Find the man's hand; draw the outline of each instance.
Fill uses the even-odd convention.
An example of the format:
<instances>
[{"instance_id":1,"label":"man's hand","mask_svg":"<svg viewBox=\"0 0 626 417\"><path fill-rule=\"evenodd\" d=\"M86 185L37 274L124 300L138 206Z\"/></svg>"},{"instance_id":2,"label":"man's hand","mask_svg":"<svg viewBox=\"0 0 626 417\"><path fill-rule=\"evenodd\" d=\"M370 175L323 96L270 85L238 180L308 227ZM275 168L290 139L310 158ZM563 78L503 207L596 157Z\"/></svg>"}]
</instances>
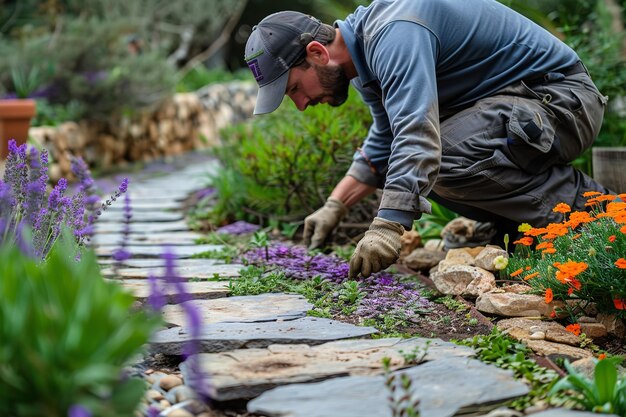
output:
<instances>
[{"instance_id":1,"label":"man's hand","mask_svg":"<svg viewBox=\"0 0 626 417\"><path fill-rule=\"evenodd\" d=\"M310 249L314 249L320 247L337 226L341 220L348 212L348 208L339 200L333 197L329 197L324 206L312 214L306 217L303 236L304 244Z\"/></svg>"},{"instance_id":2,"label":"man's hand","mask_svg":"<svg viewBox=\"0 0 626 417\"><path fill-rule=\"evenodd\" d=\"M401 247L401 238L404 232L404 227L398 223L386 220L377 216L371 224L369 229L364 236L359 242L350 260L349 278L355 278L360 274L364 277L368 277L373 273L383 270L392 264L398 259Z\"/></svg>"}]
</instances>

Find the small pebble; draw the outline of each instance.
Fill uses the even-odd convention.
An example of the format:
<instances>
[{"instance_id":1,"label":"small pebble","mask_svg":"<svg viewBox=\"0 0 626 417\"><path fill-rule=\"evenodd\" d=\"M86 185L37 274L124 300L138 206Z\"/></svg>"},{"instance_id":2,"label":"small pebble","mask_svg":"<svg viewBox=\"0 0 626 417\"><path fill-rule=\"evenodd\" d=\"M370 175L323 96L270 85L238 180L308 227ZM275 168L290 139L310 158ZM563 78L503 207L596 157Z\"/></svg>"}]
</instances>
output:
<instances>
[{"instance_id":1,"label":"small pebble","mask_svg":"<svg viewBox=\"0 0 626 417\"><path fill-rule=\"evenodd\" d=\"M168 401L164 399L159 402L159 403L161 407L166 408L171 406L171 403Z\"/></svg>"},{"instance_id":2,"label":"small pebble","mask_svg":"<svg viewBox=\"0 0 626 417\"><path fill-rule=\"evenodd\" d=\"M183 408L176 408L166 414L167 417L194 417L194 415L188 411Z\"/></svg>"},{"instance_id":3,"label":"small pebble","mask_svg":"<svg viewBox=\"0 0 626 417\"><path fill-rule=\"evenodd\" d=\"M542 330L542 328L541 326L533 325L535 326L530 326L529 331L532 333L534 333L538 332Z\"/></svg>"},{"instance_id":4,"label":"small pebble","mask_svg":"<svg viewBox=\"0 0 626 417\"><path fill-rule=\"evenodd\" d=\"M159 401L163 399L164 397L162 393L156 390L152 389L151 389L146 392L146 396L150 399L155 401Z\"/></svg>"},{"instance_id":5,"label":"small pebble","mask_svg":"<svg viewBox=\"0 0 626 417\"><path fill-rule=\"evenodd\" d=\"M174 375L167 375L160 379L159 386L164 390L168 391L174 387L182 385L183 383L182 379Z\"/></svg>"},{"instance_id":6,"label":"small pebble","mask_svg":"<svg viewBox=\"0 0 626 417\"><path fill-rule=\"evenodd\" d=\"M546 335L545 332L541 331L537 331L537 332L531 334L529 338L531 340L545 340Z\"/></svg>"}]
</instances>

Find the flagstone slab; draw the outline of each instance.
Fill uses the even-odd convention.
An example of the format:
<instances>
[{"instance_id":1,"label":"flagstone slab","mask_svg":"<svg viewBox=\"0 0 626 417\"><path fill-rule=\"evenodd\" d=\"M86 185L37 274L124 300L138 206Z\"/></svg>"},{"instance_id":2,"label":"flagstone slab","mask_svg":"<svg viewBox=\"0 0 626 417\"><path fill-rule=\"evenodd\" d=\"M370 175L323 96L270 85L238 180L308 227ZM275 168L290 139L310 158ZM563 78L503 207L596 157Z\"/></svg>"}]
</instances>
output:
<instances>
[{"instance_id":1,"label":"flagstone slab","mask_svg":"<svg viewBox=\"0 0 626 417\"><path fill-rule=\"evenodd\" d=\"M171 212L160 210L155 211L146 211L132 212L132 216L129 223L154 222L169 222L180 221L184 219L183 213L177 212ZM105 210L98 219L98 222L124 222L125 220L123 211L113 211Z\"/></svg>"},{"instance_id":2,"label":"flagstone slab","mask_svg":"<svg viewBox=\"0 0 626 417\"><path fill-rule=\"evenodd\" d=\"M166 211L181 210L182 203L178 201L172 200L171 198L149 201L135 201L131 196L130 198L131 212L134 213L146 211ZM107 208L107 211L116 212L125 210L124 204L117 203Z\"/></svg>"},{"instance_id":3,"label":"flagstone slab","mask_svg":"<svg viewBox=\"0 0 626 417\"><path fill-rule=\"evenodd\" d=\"M121 266L132 268L159 268L164 266L164 259L145 258L143 259L139 258L137 259L130 259L120 262ZM224 265L224 260L205 258L193 258L191 259L181 259L176 261L176 267L198 267L216 265ZM98 263L102 265L110 265L118 262L111 259L99 259Z\"/></svg>"},{"instance_id":4,"label":"flagstone slab","mask_svg":"<svg viewBox=\"0 0 626 417\"><path fill-rule=\"evenodd\" d=\"M127 237L119 233L109 233L95 236L91 238L90 243L95 246L108 246L113 245L118 246L121 241L125 240L127 244L132 245L195 245L195 242L203 236L202 234L189 231L150 233L151 234L139 233L133 233L133 227L131 223L129 236Z\"/></svg>"},{"instance_id":5,"label":"flagstone slab","mask_svg":"<svg viewBox=\"0 0 626 417\"><path fill-rule=\"evenodd\" d=\"M532 417L598 417L598 413L587 412L583 411L572 410L563 408L555 408L546 410L536 413L532 413ZM616 415L612 414L602 414L602 417L617 417Z\"/></svg>"},{"instance_id":6,"label":"flagstone slab","mask_svg":"<svg viewBox=\"0 0 626 417\"><path fill-rule=\"evenodd\" d=\"M230 292L227 282L213 281L203 281L199 282L185 282L184 287L187 295L192 299L212 299L226 297ZM151 289L148 280L136 279L127 279L125 280L111 280L119 283L122 287L131 292L138 301L145 302L151 293ZM170 285L164 285L161 281L157 284L167 299L167 303L172 304L176 303L180 301L180 296L175 289Z\"/></svg>"},{"instance_id":7,"label":"flagstone slab","mask_svg":"<svg viewBox=\"0 0 626 417\"><path fill-rule=\"evenodd\" d=\"M368 336L379 332L375 328L354 325L324 318L304 317L295 320L267 322L262 324L256 323L216 323L203 326L197 339L199 353L212 353L228 351L244 348L264 348L274 344L295 344L318 345L329 341ZM157 352L169 355L181 355L185 346L191 339L191 335L187 327L175 327L154 333L151 344Z\"/></svg>"},{"instance_id":8,"label":"flagstone slab","mask_svg":"<svg viewBox=\"0 0 626 417\"><path fill-rule=\"evenodd\" d=\"M238 264L220 264L210 263L186 266L180 262L184 260L177 260L175 266L176 275L181 278L188 279L227 279L240 277L240 270L245 266ZM114 278L129 279L145 279L151 276L162 277L164 274L163 260L161 263L154 267L138 268L120 268L116 271L108 267L101 270L103 276ZM191 261L196 259L187 259Z\"/></svg>"},{"instance_id":9,"label":"flagstone slab","mask_svg":"<svg viewBox=\"0 0 626 417\"><path fill-rule=\"evenodd\" d=\"M189 302L200 311L201 323L205 324L225 322L264 322L282 320L293 320L305 316L307 311L311 310L313 306L301 295L277 293L271 293L252 296L238 296L212 300L194 300ZM185 314L183 305L166 305L163 310L163 315L165 322L177 326L185 326Z\"/></svg>"},{"instance_id":10,"label":"flagstone slab","mask_svg":"<svg viewBox=\"0 0 626 417\"><path fill-rule=\"evenodd\" d=\"M506 371L473 359L458 357L442 357L395 373L405 373L412 381L413 399L419 399L420 417L451 417L455 415L472 416L483 416L506 401L526 394L530 391L524 383L515 379L510 371ZM315 383L296 384L280 387L266 392L249 402L247 406L249 412L271 417L285 416L296 417L393 417L388 400L389 392L383 376L348 376ZM402 390L396 390L396 397L403 394Z\"/></svg>"},{"instance_id":11,"label":"flagstone slab","mask_svg":"<svg viewBox=\"0 0 626 417\"><path fill-rule=\"evenodd\" d=\"M134 234L140 233L144 234L181 231L188 231L189 227L185 221L179 220L181 221L161 222L152 223L148 221L131 223L131 229ZM96 235L106 233L121 233L125 229L126 225L121 222L101 222L97 221L94 225L95 233Z\"/></svg>"},{"instance_id":12,"label":"flagstone slab","mask_svg":"<svg viewBox=\"0 0 626 417\"><path fill-rule=\"evenodd\" d=\"M173 254L174 258L180 259L183 258L189 258L195 255L210 251L222 251L223 245L203 244L199 245L177 246L170 246L169 251ZM163 245L150 246L138 245L129 245L124 249L133 255L133 257L160 257L164 254L164 249ZM113 245L111 246L99 246L95 248L96 255L100 257L111 257L114 252L119 249L119 245Z\"/></svg>"},{"instance_id":13,"label":"flagstone slab","mask_svg":"<svg viewBox=\"0 0 626 417\"><path fill-rule=\"evenodd\" d=\"M383 358L387 357L391 359L390 365L392 369L406 367L402 353L421 352L427 348L426 360L432 360L442 357L449 358L474 356L474 350L437 339L414 338L410 339L391 338L372 340L347 340L331 342L316 346L310 346L305 344L285 345L271 345L265 349L240 349L223 353L209 353L199 354L191 360L199 364L201 371L210 379L209 397L218 401L253 398L268 390L278 386L296 383L310 382L347 375L376 375L384 373ZM189 370L189 366L181 366L184 376Z\"/></svg>"}]
</instances>

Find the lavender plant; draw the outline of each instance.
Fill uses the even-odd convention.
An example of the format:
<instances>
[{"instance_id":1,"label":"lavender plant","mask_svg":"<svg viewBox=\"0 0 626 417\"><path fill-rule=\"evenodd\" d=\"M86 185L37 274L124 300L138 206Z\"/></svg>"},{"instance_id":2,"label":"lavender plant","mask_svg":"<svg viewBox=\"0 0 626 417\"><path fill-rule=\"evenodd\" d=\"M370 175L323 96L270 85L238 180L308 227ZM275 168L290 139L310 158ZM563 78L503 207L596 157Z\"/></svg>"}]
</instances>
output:
<instances>
[{"instance_id":1,"label":"lavender plant","mask_svg":"<svg viewBox=\"0 0 626 417\"><path fill-rule=\"evenodd\" d=\"M97 209L98 197L95 193L94 182L85 163L80 158L76 158L72 166L73 172L79 180L78 189L74 195L68 195L68 181L62 177L48 193L48 155L46 151L39 152L35 147L29 147L25 144L17 146L15 140L10 140L8 144L9 154L7 158L4 177L0 182L0 243L19 240L22 235L19 231L25 228L29 230L33 255L38 258L45 259L60 235L61 228L65 226L70 229L79 248L83 246L93 232L93 225L99 215L127 190L128 180L124 179L115 193Z\"/></svg>"}]
</instances>

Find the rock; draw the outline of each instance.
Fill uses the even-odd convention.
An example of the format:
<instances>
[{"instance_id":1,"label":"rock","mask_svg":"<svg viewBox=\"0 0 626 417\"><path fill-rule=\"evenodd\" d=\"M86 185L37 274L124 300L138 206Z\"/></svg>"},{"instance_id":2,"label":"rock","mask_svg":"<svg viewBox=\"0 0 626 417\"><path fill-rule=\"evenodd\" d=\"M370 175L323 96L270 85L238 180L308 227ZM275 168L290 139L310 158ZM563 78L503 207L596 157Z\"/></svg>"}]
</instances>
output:
<instances>
[{"instance_id":1,"label":"rock","mask_svg":"<svg viewBox=\"0 0 626 417\"><path fill-rule=\"evenodd\" d=\"M595 366L598 360L592 356L571 362L571 366L578 372L581 373L591 380L593 380L595 370Z\"/></svg>"},{"instance_id":2,"label":"rock","mask_svg":"<svg viewBox=\"0 0 626 417\"><path fill-rule=\"evenodd\" d=\"M552 408L547 410L536 413L528 414L529 416L536 417L596 417L599 415L596 413L574 410L562 408ZM618 417L614 415L602 414L603 417Z\"/></svg>"},{"instance_id":3,"label":"rock","mask_svg":"<svg viewBox=\"0 0 626 417\"><path fill-rule=\"evenodd\" d=\"M489 291L495 287L495 278L492 273L483 269L467 265L456 265L448 268L443 272L435 272L430 277L439 292L449 295L457 295L473 297L477 297L483 293Z\"/></svg>"},{"instance_id":4,"label":"rock","mask_svg":"<svg viewBox=\"0 0 626 417\"><path fill-rule=\"evenodd\" d=\"M411 269L418 271L429 271L433 267L439 264L445 257L445 253L441 251L433 251L422 248L418 248L413 251L404 258L401 262Z\"/></svg>"},{"instance_id":5,"label":"rock","mask_svg":"<svg viewBox=\"0 0 626 417\"><path fill-rule=\"evenodd\" d=\"M192 300L187 302L193 304L200 312L201 323L205 324L231 322L263 322L281 320L291 320L304 317L307 311L311 310L313 306L301 295L274 293L269 293L252 296L240 296L206 300ZM167 305L162 309L165 322L177 326L184 326L187 320L183 305Z\"/></svg>"},{"instance_id":6,"label":"rock","mask_svg":"<svg viewBox=\"0 0 626 417\"><path fill-rule=\"evenodd\" d=\"M408 230L410 231L405 231L401 238L401 249L400 256L401 258L411 253L417 248L421 245L421 237L418 231L412 230Z\"/></svg>"},{"instance_id":7,"label":"rock","mask_svg":"<svg viewBox=\"0 0 626 417\"><path fill-rule=\"evenodd\" d=\"M359 326L323 318L304 317L299 319L284 321L269 321L262 324L258 323L217 323L203 325L198 335L197 342L198 353L214 353L243 348L264 348L273 344L300 344L317 345L336 340L368 336L378 332L374 327ZM168 355L181 355L186 345L192 339L188 329L183 327L175 327L170 329L157 332L152 336L151 345L155 350Z\"/></svg>"},{"instance_id":8,"label":"rock","mask_svg":"<svg viewBox=\"0 0 626 417\"><path fill-rule=\"evenodd\" d=\"M597 320L604 325L608 333L613 335L619 338L626 338L626 325L624 320L618 318L614 315L598 314L597 316Z\"/></svg>"},{"instance_id":9,"label":"rock","mask_svg":"<svg viewBox=\"0 0 626 417\"><path fill-rule=\"evenodd\" d=\"M474 266L475 259L466 248L461 248L459 249L450 249L447 253L445 259L449 264L468 265Z\"/></svg>"},{"instance_id":10,"label":"rock","mask_svg":"<svg viewBox=\"0 0 626 417\"><path fill-rule=\"evenodd\" d=\"M150 399L155 401L159 401L163 399L164 398L163 394L159 391L152 389L151 389L146 392L146 397Z\"/></svg>"},{"instance_id":11,"label":"rock","mask_svg":"<svg viewBox=\"0 0 626 417\"><path fill-rule=\"evenodd\" d=\"M183 408L175 408L170 411L165 410L163 414L168 417L194 417L194 414L190 412Z\"/></svg>"},{"instance_id":12,"label":"rock","mask_svg":"<svg viewBox=\"0 0 626 417\"><path fill-rule=\"evenodd\" d=\"M483 313L493 314L506 317L538 317L540 316L549 317L551 312L556 308L562 306L561 303L554 301L550 304L546 304L543 297L531 294L522 294L498 292L493 291L481 294L476 301L476 308Z\"/></svg>"},{"instance_id":13,"label":"rock","mask_svg":"<svg viewBox=\"0 0 626 417\"><path fill-rule=\"evenodd\" d=\"M516 339L523 341L531 338L532 333L536 333L540 332L544 334L544 339L552 342L568 344L572 346L580 346L580 338L565 330L563 326L556 322L532 320L521 318L513 318L499 321L496 326L501 330L509 334Z\"/></svg>"},{"instance_id":14,"label":"rock","mask_svg":"<svg viewBox=\"0 0 626 417\"><path fill-rule=\"evenodd\" d=\"M608 333L606 328L604 324L600 323L579 322L581 329L581 333L584 333L588 337L592 339L600 338L606 336Z\"/></svg>"},{"instance_id":15,"label":"rock","mask_svg":"<svg viewBox=\"0 0 626 417\"><path fill-rule=\"evenodd\" d=\"M575 347L569 345L547 341L548 340L526 340L525 344L538 355L546 356L552 360L561 359L567 359L571 361L593 356L592 353L584 349Z\"/></svg>"},{"instance_id":16,"label":"rock","mask_svg":"<svg viewBox=\"0 0 626 417\"><path fill-rule=\"evenodd\" d=\"M160 388L161 388L167 391L175 387L182 385L183 383L182 379L174 375L167 375L160 379L159 384Z\"/></svg>"},{"instance_id":17,"label":"rock","mask_svg":"<svg viewBox=\"0 0 626 417\"><path fill-rule=\"evenodd\" d=\"M489 245L482 250L475 258L475 266L479 267L492 272L496 271L494 264L494 260L499 256L503 256L504 258L508 258L508 253L504 250L496 246Z\"/></svg>"},{"instance_id":18,"label":"rock","mask_svg":"<svg viewBox=\"0 0 626 417\"><path fill-rule=\"evenodd\" d=\"M252 398L271 388L287 384L317 381L328 378L349 375L375 375L383 373L382 359L388 356L391 360L391 368L396 369L406 366L402 352L422 351L429 340L426 359L448 361L460 356L466 359L475 354L471 349L436 339L413 338L409 339L390 338L386 339L337 341L313 347L305 345L272 345L265 349L241 349L222 353L193 355L180 366L187 381L196 380L197 369L190 365L191 361L197 361L201 372L209 375L207 396L218 401Z\"/></svg>"},{"instance_id":19,"label":"rock","mask_svg":"<svg viewBox=\"0 0 626 417\"><path fill-rule=\"evenodd\" d=\"M511 373L473 359L444 357L396 372L405 374L412 380L413 396L420 399L419 411L421 417L450 417L456 415L481 416L508 400L528 393L528 388L523 382L515 380ZM387 398L389 393L383 376L349 376L310 384L294 384L274 389L249 402L247 407L249 412L272 417L284 416L297 417L329 417L333 416L350 417L385 417L391 415Z\"/></svg>"},{"instance_id":20,"label":"rock","mask_svg":"<svg viewBox=\"0 0 626 417\"><path fill-rule=\"evenodd\" d=\"M442 240L440 239L429 239L431 240L427 240L424 244L424 249L432 251L444 251L444 245Z\"/></svg>"}]
</instances>

